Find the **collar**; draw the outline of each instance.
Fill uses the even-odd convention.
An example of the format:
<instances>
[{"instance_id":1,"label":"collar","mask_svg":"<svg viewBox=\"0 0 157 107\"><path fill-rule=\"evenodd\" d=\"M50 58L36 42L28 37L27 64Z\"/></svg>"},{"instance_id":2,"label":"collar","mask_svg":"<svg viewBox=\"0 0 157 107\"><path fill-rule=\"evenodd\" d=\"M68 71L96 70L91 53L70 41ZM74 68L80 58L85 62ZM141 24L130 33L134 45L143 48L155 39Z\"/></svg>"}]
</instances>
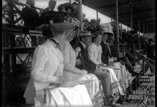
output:
<instances>
[{"instance_id":1,"label":"collar","mask_svg":"<svg viewBox=\"0 0 157 107\"><path fill-rule=\"evenodd\" d=\"M97 44L93 42L93 44L96 44L94 45L98 47L101 46Z\"/></svg>"},{"instance_id":2,"label":"collar","mask_svg":"<svg viewBox=\"0 0 157 107\"><path fill-rule=\"evenodd\" d=\"M82 41L81 41L80 42L83 46L85 50L86 46Z\"/></svg>"},{"instance_id":3,"label":"collar","mask_svg":"<svg viewBox=\"0 0 157 107\"><path fill-rule=\"evenodd\" d=\"M59 48L60 46L58 42L52 38L53 39L49 39L54 42L52 43L54 43L56 48Z\"/></svg>"},{"instance_id":4,"label":"collar","mask_svg":"<svg viewBox=\"0 0 157 107\"><path fill-rule=\"evenodd\" d=\"M51 11L53 10L49 7L48 6L49 11Z\"/></svg>"},{"instance_id":5,"label":"collar","mask_svg":"<svg viewBox=\"0 0 157 107\"><path fill-rule=\"evenodd\" d=\"M28 3L24 4L31 9L31 7Z\"/></svg>"}]
</instances>

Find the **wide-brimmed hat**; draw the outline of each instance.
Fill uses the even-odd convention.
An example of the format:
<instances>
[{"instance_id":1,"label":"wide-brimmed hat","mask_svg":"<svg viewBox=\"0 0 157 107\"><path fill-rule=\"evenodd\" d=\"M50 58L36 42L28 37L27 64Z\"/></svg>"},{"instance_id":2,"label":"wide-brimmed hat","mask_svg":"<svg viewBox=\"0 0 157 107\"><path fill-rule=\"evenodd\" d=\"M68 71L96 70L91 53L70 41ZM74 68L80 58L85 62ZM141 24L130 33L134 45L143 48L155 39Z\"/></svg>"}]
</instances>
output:
<instances>
[{"instance_id":1,"label":"wide-brimmed hat","mask_svg":"<svg viewBox=\"0 0 157 107\"><path fill-rule=\"evenodd\" d=\"M116 39L111 37L108 37L108 40L116 41Z\"/></svg>"},{"instance_id":2,"label":"wide-brimmed hat","mask_svg":"<svg viewBox=\"0 0 157 107\"><path fill-rule=\"evenodd\" d=\"M48 33L48 35L43 35L46 36L48 38L53 38L51 37L55 36L56 32L59 33L65 33L65 37L67 37L71 32L72 31L75 29L75 24L74 23L66 22L60 22L62 23L57 23L47 24L43 24L36 28L38 30L40 30L45 33Z\"/></svg>"},{"instance_id":3,"label":"wide-brimmed hat","mask_svg":"<svg viewBox=\"0 0 157 107\"><path fill-rule=\"evenodd\" d=\"M62 33L66 32L65 33L66 38L75 28L75 24L73 23L68 22L64 22L62 23L58 23L50 24L51 31L54 36L56 32Z\"/></svg>"},{"instance_id":4,"label":"wide-brimmed hat","mask_svg":"<svg viewBox=\"0 0 157 107\"><path fill-rule=\"evenodd\" d=\"M94 37L94 35L92 35L90 31L81 31L80 33L80 37Z\"/></svg>"},{"instance_id":5,"label":"wide-brimmed hat","mask_svg":"<svg viewBox=\"0 0 157 107\"><path fill-rule=\"evenodd\" d=\"M107 34L114 35L113 31L105 29L103 29L102 32L102 34Z\"/></svg>"}]
</instances>

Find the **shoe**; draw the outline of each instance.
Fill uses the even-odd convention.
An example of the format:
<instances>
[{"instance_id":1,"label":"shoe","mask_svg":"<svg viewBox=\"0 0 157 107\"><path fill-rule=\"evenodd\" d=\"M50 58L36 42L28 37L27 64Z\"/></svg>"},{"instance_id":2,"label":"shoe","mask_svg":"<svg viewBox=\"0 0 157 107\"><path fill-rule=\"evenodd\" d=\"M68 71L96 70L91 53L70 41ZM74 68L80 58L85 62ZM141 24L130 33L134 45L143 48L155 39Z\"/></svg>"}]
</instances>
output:
<instances>
[{"instance_id":1,"label":"shoe","mask_svg":"<svg viewBox=\"0 0 157 107\"><path fill-rule=\"evenodd\" d=\"M120 104L113 102L110 104L109 105L109 106L114 107L121 107L121 104Z\"/></svg>"}]
</instances>

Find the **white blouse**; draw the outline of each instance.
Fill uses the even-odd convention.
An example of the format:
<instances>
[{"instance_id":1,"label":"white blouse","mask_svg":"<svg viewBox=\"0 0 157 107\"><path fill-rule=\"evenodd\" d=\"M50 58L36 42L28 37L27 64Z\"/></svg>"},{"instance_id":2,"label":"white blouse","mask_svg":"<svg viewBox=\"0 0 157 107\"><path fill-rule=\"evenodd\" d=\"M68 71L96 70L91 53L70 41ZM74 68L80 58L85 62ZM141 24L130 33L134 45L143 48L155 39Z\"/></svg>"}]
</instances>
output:
<instances>
[{"instance_id":1,"label":"white blouse","mask_svg":"<svg viewBox=\"0 0 157 107\"><path fill-rule=\"evenodd\" d=\"M96 45L95 43L91 43L93 44L89 45L88 50L87 48L88 52L88 56L90 60L94 63L98 65L98 64L102 63L101 59L102 49L101 45Z\"/></svg>"},{"instance_id":2,"label":"white blouse","mask_svg":"<svg viewBox=\"0 0 157 107\"><path fill-rule=\"evenodd\" d=\"M56 83L58 80L58 76L62 76L63 74L63 66L64 68L63 61L63 56L61 52L58 48L56 48L52 41L48 40L44 43L45 44L40 45L35 49L32 62L31 73L31 77L28 84L24 94L24 96L26 99L26 101L27 103L32 102L33 99L35 95L35 91L42 90L48 87L50 83Z\"/></svg>"}]
</instances>

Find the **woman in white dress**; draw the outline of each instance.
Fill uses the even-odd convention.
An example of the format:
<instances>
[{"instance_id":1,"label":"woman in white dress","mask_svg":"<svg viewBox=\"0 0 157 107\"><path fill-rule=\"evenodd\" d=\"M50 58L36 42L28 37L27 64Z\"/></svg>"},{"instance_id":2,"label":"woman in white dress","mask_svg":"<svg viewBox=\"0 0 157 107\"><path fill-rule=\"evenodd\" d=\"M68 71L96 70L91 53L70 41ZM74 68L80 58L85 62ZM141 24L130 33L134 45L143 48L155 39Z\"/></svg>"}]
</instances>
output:
<instances>
[{"instance_id":1,"label":"woman in white dress","mask_svg":"<svg viewBox=\"0 0 157 107\"><path fill-rule=\"evenodd\" d=\"M63 41L65 37L65 34L69 33L74 29L74 25L68 22L63 22L65 23L61 23L46 25L48 27L42 27L49 31L48 39L41 45L40 45L36 48L33 56L31 72L31 77L28 84L24 94L24 97L26 101L26 103L31 104L35 104L35 106L44 107L59 107L86 106L93 107L92 104L90 97L86 88L84 85L79 85L72 87L57 87L59 86L65 82L65 80L63 77L63 72L64 66L63 62L64 60L62 52L59 50L59 46ZM53 33L54 37L52 35Z\"/></svg>"},{"instance_id":2,"label":"woman in white dress","mask_svg":"<svg viewBox=\"0 0 157 107\"><path fill-rule=\"evenodd\" d=\"M79 69L75 67L76 63L76 55L75 51L72 47L70 43L71 40L73 40L73 38L76 34L76 31L73 31L71 34L67 35L66 36L66 37L64 41L61 46L61 50L63 54L64 60L64 70L63 75L66 81L70 81L83 80L94 80L91 82L84 85L86 86L88 91L91 98L92 99L93 99L95 95L99 90L101 87L101 86L98 79L95 75L90 73L88 74L87 75L87 71L82 69L82 70Z\"/></svg>"},{"instance_id":3,"label":"woman in white dress","mask_svg":"<svg viewBox=\"0 0 157 107\"><path fill-rule=\"evenodd\" d=\"M116 76L114 72L114 69L107 67L107 65L102 63L101 56L102 52L102 48L100 44L101 44L102 40L102 34L101 32L103 31L99 31L93 34L96 36L93 38L93 43L90 45L89 46L87 50L88 50L88 56L91 61L97 65L97 67L99 67L103 69L108 69L110 73L112 88L113 94L117 94L118 93L123 94L122 89L120 86L120 85Z\"/></svg>"}]
</instances>

